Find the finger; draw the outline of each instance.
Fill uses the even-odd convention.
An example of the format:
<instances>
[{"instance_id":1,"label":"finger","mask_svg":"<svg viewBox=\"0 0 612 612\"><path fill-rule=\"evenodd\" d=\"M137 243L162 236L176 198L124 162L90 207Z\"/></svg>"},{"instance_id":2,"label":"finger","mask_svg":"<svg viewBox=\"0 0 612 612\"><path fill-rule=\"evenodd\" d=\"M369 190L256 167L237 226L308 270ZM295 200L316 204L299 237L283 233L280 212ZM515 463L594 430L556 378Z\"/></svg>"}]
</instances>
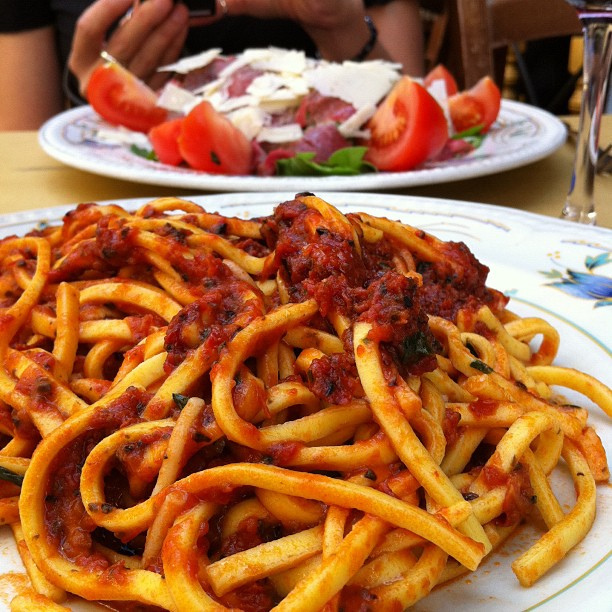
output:
<instances>
[{"instance_id":1,"label":"finger","mask_svg":"<svg viewBox=\"0 0 612 612\"><path fill-rule=\"evenodd\" d=\"M132 5L132 0L99 0L86 9L78 19L75 29L70 56L68 62L69 68L78 79L83 90L93 69L100 64L100 53L103 48L107 32L128 10Z\"/></svg>"},{"instance_id":2,"label":"finger","mask_svg":"<svg viewBox=\"0 0 612 612\"><path fill-rule=\"evenodd\" d=\"M231 16L240 15L246 15L261 18L294 18L292 4L291 0L225 0L226 10L226 14ZM217 7L219 10L219 2Z\"/></svg>"},{"instance_id":3,"label":"finger","mask_svg":"<svg viewBox=\"0 0 612 612\"><path fill-rule=\"evenodd\" d=\"M161 24L151 32L147 39L126 66L132 72L146 81L155 74L159 66L173 61L177 59L183 47L188 31L188 12L184 4L178 4Z\"/></svg>"},{"instance_id":4,"label":"finger","mask_svg":"<svg viewBox=\"0 0 612 612\"><path fill-rule=\"evenodd\" d=\"M188 32L188 28L185 28L181 35L175 37L165 51L158 63L158 67L173 63L178 60L183 49ZM171 77L171 73L165 72L156 72L147 80L148 85L154 89L158 89L164 85L169 79Z\"/></svg>"},{"instance_id":5,"label":"finger","mask_svg":"<svg viewBox=\"0 0 612 612\"><path fill-rule=\"evenodd\" d=\"M170 15L174 7L172 0L148 0L138 5L130 17L113 33L107 43L106 50L127 68L152 34Z\"/></svg>"}]
</instances>

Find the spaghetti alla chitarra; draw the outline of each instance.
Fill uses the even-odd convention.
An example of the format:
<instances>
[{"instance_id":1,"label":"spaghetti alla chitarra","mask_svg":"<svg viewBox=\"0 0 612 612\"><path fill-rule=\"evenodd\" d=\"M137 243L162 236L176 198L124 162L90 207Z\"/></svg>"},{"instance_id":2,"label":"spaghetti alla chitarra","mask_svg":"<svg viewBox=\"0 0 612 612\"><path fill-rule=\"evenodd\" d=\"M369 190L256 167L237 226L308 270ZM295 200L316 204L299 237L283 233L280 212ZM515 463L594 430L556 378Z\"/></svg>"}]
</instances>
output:
<instances>
[{"instance_id":1,"label":"spaghetti alla chitarra","mask_svg":"<svg viewBox=\"0 0 612 612\"><path fill-rule=\"evenodd\" d=\"M298 194L294 200L279 204L269 217L249 221L212 214L192 202L171 198L154 200L132 214L116 205L82 204L65 216L63 224L0 240L0 432L0 522L11 525L33 587L12 600L13 610L54 610L70 592L88 600L131 601L176 611L267 610L403 610L427 595L433 587L474 568L523 521L535 516L546 528L538 542L515 560L512 567L521 585L530 586L582 540L595 518L596 483L609 480L605 451L583 408L569 405L550 388L558 385L581 393L612 417L612 391L587 374L552 365L560 341L556 330L540 318L520 318L507 309L507 297L485 285L488 271L462 243L443 242L411 226L362 213L344 214L312 194ZM574 480L577 498L572 510L564 511L549 485L549 476L561 461Z\"/></svg>"}]
</instances>

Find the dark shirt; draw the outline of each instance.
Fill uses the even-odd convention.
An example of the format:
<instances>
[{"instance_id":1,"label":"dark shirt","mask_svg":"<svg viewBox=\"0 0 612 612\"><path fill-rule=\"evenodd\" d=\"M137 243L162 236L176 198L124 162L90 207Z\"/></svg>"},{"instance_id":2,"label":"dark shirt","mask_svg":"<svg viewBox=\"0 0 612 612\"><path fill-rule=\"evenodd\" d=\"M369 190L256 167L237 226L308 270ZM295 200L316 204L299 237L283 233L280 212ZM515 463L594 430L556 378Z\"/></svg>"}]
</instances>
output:
<instances>
[{"instance_id":1,"label":"dark shirt","mask_svg":"<svg viewBox=\"0 0 612 612\"><path fill-rule=\"evenodd\" d=\"M304 50L309 56L315 56L316 48L313 42L303 29L295 22L283 19L265 20L244 16L230 16L208 26L191 29L186 42L185 55L190 55L209 48L220 47L225 54L233 54L248 48L274 46L284 48ZM78 102L74 92L78 91L66 68L67 61L77 18L94 0L1 0L2 6L0 13L0 32L15 32L29 30L51 25L55 27L57 34L57 45L59 61L64 71L66 92L73 101ZM365 0L366 7L387 4L393 0Z\"/></svg>"}]
</instances>

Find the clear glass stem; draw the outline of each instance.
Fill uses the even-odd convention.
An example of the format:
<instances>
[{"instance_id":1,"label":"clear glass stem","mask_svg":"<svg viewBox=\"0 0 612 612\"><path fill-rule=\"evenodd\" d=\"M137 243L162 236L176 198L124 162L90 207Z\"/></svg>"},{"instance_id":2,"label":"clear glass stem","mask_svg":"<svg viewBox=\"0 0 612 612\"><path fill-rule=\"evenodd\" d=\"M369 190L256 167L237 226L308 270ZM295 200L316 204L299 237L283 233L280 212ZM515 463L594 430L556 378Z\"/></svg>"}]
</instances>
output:
<instances>
[{"instance_id":1,"label":"clear glass stem","mask_svg":"<svg viewBox=\"0 0 612 612\"><path fill-rule=\"evenodd\" d=\"M594 183L597 162L600 124L605 105L607 84L612 62L612 13L583 15L584 47L583 88L575 160L570 188L562 214L562 218L587 224L596 224L596 217Z\"/></svg>"}]
</instances>

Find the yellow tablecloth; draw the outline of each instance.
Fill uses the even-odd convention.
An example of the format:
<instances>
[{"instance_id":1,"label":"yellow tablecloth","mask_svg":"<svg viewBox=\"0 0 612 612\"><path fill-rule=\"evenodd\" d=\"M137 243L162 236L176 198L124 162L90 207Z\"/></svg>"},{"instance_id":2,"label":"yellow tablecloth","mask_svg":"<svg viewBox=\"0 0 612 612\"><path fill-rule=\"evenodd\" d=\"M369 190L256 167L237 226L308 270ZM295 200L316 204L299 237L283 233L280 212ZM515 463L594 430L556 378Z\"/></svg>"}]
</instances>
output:
<instances>
[{"instance_id":1,"label":"yellow tablecloth","mask_svg":"<svg viewBox=\"0 0 612 612\"><path fill-rule=\"evenodd\" d=\"M96 175L69 167L53 159L44 153L38 144L36 132L0 132L0 212L4 213L30 209L82 202L144 197L196 195L193 189L188 190L138 184ZM554 217L559 216L569 185L574 152L573 143L567 142L558 151L544 159L523 167L483 177L428 186L390 190L391 193L414 195L487 203L519 209ZM598 211L598 225L612 228L612 175L599 175L596 180L596 192ZM612 141L612 115L605 115L600 142L603 146ZM567 121L576 123L576 117L570 117Z\"/></svg>"}]
</instances>

